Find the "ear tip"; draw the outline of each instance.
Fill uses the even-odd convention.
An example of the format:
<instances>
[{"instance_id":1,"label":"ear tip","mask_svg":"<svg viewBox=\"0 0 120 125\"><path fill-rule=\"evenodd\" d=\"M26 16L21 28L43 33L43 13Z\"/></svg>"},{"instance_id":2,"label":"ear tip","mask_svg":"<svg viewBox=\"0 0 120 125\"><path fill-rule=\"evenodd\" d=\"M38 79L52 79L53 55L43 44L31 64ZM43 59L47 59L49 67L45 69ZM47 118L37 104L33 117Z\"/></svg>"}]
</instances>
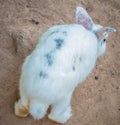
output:
<instances>
[{"instance_id":1,"label":"ear tip","mask_svg":"<svg viewBox=\"0 0 120 125\"><path fill-rule=\"evenodd\" d=\"M107 27L107 30L110 32L116 32L117 30L115 28L111 27Z\"/></svg>"},{"instance_id":2,"label":"ear tip","mask_svg":"<svg viewBox=\"0 0 120 125\"><path fill-rule=\"evenodd\" d=\"M117 32L118 31L114 28L113 27L113 32Z\"/></svg>"},{"instance_id":3,"label":"ear tip","mask_svg":"<svg viewBox=\"0 0 120 125\"><path fill-rule=\"evenodd\" d=\"M76 9L85 9L83 7L79 6L77 6Z\"/></svg>"},{"instance_id":4,"label":"ear tip","mask_svg":"<svg viewBox=\"0 0 120 125\"><path fill-rule=\"evenodd\" d=\"M76 12L83 11L84 11L86 10L82 7L78 6L76 8Z\"/></svg>"}]
</instances>

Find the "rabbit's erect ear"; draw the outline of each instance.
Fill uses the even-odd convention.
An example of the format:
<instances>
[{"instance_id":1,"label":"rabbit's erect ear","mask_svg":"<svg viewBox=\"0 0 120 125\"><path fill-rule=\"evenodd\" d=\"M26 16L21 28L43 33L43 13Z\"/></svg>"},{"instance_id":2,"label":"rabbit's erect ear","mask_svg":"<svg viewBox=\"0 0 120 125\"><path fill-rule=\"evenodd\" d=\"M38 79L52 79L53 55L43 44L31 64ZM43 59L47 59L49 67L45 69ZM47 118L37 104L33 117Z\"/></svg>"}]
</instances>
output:
<instances>
[{"instance_id":1,"label":"rabbit's erect ear","mask_svg":"<svg viewBox=\"0 0 120 125\"><path fill-rule=\"evenodd\" d=\"M116 32L116 29L111 27L104 27L100 29L101 30L96 31L96 35L98 39L99 39L107 34L111 32Z\"/></svg>"},{"instance_id":2,"label":"rabbit's erect ear","mask_svg":"<svg viewBox=\"0 0 120 125\"><path fill-rule=\"evenodd\" d=\"M83 25L86 29L91 30L92 30L94 24L91 18L85 9L81 7L77 7L76 10L76 23L79 24Z\"/></svg>"}]
</instances>

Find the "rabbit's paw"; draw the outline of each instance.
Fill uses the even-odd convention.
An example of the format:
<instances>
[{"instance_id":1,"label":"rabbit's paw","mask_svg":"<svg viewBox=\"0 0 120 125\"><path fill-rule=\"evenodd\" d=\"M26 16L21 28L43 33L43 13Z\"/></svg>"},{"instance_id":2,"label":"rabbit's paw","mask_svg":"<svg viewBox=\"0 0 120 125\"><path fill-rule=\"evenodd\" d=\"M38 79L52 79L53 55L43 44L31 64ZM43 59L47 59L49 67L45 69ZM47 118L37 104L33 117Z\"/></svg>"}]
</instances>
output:
<instances>
[{"instance_id":1,"label":"rabbit's paw","mask_svg":"<svg viewBox=\"0 0 120 125\"><path fill-rule=\"evenodd\" d=\"M71 111L71 107L68 107L65 111L60 114L59 115L54 113L54 116L52 113L48 115L48 118L53 121L59 123L66 123L71 116L72 116Z\"/></svg>"},{"instance_id":2,"label":"rabbit's paw","mask_svg":"<svg viewBox=\"0 0 120 125\"><path fill-rule=\"evenodd\" d=\"M15 103L15 115L21 117L27 117L29 113L29 106L26 106L22 105L20 101L19 101Z\"/></svg>"}]
</instances>

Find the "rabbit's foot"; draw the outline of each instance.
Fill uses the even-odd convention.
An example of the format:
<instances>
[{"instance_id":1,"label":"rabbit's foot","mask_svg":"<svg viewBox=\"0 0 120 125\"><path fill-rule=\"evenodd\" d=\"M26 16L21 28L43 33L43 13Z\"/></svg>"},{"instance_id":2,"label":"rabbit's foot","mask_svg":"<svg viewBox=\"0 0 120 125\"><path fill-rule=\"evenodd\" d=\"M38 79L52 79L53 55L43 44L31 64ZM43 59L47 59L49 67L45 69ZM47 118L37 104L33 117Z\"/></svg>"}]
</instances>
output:
<instances>
[{"instance_id":1,"label":"rabbit's foot","mask_svg":"<svg viewBox=\"0 0 120 125\"><path fill-rule=\"evenodd\" d=\"M22 105L21 102L21 101L19 101L15 103L15 115L21 117L27 117L29 113L29 106L28 105L26 106Z\"/></svg>"},{"instance_id":2,"label":"rabbit's foot","mask_svg":"<svg viewBox=\"0 0 120 125\"><path fill-rule=\"evenodd\" d=\"M53 113L52 115L52 113L48 115L48 118L53 121L59 123L63 123L67 122L70 117L72 116L71 111L71 107L68 107L65 111L59 114L60 115Z\"/></svg>"}]
</instances>

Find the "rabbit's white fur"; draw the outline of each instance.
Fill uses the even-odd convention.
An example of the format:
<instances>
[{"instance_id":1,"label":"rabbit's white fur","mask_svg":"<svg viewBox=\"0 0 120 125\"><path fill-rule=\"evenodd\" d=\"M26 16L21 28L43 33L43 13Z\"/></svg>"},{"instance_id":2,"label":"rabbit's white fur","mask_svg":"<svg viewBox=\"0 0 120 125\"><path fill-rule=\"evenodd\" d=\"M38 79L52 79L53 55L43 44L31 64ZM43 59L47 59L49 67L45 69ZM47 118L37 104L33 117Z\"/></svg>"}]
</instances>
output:
<instances>
[{"instance_id":1,"label":"rabbit's white fur","mask_svg":"<svg viewBox=\"0 0 120 125\"><path fill-rule=\"evenodd\" d=\"M15 105L15 113L18 114L18 111L21 105L25 106L29 105L29 111L32 116L36 119L40 119L44 117L49 106L51 105L51 111L48 117L53 120L61 123L65 123L71 115L71 109L70 102L72 94L76 86L80 83L85 80L85 79L94 67L97 59L99 55L105 51L105 47L101 46L95 33L93 33L97 31L102 27L94 24L94 28L90 31L83 26L79 24L71 24L69 25L63 25L55 26L49 29L43 35L39 41L38 45L32 53L32 54L27 57L23 65L22 70L19 89L20 93L20 99ZM106 43L103 45L106 46Z\"/></svg>"}]
</instances>

